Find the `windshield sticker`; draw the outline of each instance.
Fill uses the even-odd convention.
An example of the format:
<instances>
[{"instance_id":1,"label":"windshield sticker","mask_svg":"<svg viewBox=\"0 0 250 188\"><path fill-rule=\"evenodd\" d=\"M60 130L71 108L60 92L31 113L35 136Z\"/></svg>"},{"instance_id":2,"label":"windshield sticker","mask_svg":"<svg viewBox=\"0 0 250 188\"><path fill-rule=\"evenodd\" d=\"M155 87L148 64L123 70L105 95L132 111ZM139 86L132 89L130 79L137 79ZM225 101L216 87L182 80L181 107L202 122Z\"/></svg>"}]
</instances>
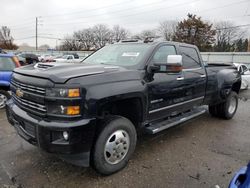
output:
<instances>
[{"instance_id":1,"label":"windshield sticker","mask_svg":"<svg viewBox=\"0 0 250 188\"><path fill-rule=\"evenodd\" d=\"M121 55L123 56L130 57L138 57L140 53L138 52L125 52Z\"/></svg>"}]
</instances>

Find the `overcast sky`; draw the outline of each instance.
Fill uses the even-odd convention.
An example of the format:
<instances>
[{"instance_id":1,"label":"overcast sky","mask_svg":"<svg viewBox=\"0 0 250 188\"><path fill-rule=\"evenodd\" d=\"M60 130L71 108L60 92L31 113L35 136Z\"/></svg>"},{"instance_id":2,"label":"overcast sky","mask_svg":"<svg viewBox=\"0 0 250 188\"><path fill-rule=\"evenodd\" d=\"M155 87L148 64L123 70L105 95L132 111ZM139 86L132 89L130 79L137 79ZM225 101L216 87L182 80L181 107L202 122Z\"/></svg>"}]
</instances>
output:
<instances>
[{"instance_id":1,"label":"overcast sky","mask_svg":"<svg viewBox=\"0 0 250 188\"><path fill-rule=\"evenodd\" d=\"M35 44L35 17L39 17L38 33L40 37L62 38L68 34L72 34L74 31L92 26L96 24L103 23L111 27L116 24L118 24L128 29L133 33L139 32L145 29L153 29L157 27L161 21L168 20L180 20L186 17L187 13L192 13L212 22L224 20L232 21L237 25L250 24L250 0L173 0L87 0L14 0L1 0L1 13L0 26L5 25L11 28L12 34L17 44L27 43L33 47ZM61 41L54 39L49 39L39 38L38 43L40 45L45 43L54 46ZM249 31L250 27L246 27Z\"/></svg>"}]
</instances>

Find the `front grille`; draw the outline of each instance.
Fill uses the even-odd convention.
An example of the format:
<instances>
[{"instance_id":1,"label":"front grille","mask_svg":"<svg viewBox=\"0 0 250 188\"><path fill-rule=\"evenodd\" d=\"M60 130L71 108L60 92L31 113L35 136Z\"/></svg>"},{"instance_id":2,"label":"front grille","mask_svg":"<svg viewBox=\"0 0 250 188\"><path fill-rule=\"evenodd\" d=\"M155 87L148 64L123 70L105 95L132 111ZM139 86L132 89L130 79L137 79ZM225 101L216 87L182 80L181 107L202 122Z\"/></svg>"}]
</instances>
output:
<instances>
[{"instance_id":1,"label":"front grille","mask_svg":"<svg viewBox=\"0 0 250 188\"><path fill-rule=\"evenodd\" d=\"M36 110L42 112L40 113L45 113L46 111L46 107L43 105L39 104L23 99L22 99L18 97L14 94L13 97L15 101L21 105L25 106L26 108L30 108L29 107L33 110Z\"/></svg>"},{"instance_id":2,"label":"front grille","mask_svg":"<svg viewBox=\"0 0 250 188\"><path fill-rule=\"evenodd\" d=\"M44 102L45 90L44 88L34 86L18 82L19 81L12 80L11 83L12 97L17 106L28 112L41 116L45 116L47 111L46 107ZM18 95L17 90L21 91L23 94L22 96Z\"/></svg>"},{"instance_id":3,"label":"front grille","mask_svg":"<svg viewBox=\"0 0 250 188\"><path fill-rule=\"evenodd\" d=\"M26 91L41 95L45 95L46 92L44 88L33 86L25 84L12 80L11 83L11 84L17 88L19 88L23 90L24 91Z\"/></svg>"}]
</instances>

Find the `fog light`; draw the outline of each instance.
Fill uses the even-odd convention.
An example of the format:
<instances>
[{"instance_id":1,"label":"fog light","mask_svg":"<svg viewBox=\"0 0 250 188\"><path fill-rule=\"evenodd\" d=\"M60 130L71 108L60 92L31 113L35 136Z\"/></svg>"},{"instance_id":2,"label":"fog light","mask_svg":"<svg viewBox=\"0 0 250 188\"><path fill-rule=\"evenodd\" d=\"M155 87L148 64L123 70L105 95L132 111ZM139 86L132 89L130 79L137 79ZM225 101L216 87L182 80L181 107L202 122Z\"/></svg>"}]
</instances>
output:
<instances>
[{"instance_id":1,"label":"fog light","mask_svg":"<svg viewBox=\"0 0 250 188\"><path fill-rule=\"evenodd\" d=\"M67 141L69 138L69 133L66 131L64 131L63 134L63 138Z\"/></svg>"}]
</instances>

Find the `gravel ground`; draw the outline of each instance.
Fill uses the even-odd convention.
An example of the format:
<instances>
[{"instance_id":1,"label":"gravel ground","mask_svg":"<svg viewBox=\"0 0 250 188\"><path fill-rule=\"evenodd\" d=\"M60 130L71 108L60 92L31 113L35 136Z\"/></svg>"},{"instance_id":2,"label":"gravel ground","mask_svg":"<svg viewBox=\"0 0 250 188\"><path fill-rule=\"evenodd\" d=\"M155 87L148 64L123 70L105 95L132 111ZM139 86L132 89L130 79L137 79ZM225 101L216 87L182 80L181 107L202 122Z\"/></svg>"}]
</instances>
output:
<instances>
[{"instance_id":1,"label":"gravel ground","mask_svg":"<svg viewBox=\"0 0 250 188\"><path fill-rule=\"evenodd\" d=\"M175 127L153 136L146 135L139 138L136 151L128 165L125 169L111 176L105 177L99 175L93 169L77 167L66 163L49 154L42 152L37 148L27 143L17 136L15 131L8 123L4 111L0 110L0 187L9 188L25 188L70 187L82 187L86 188L105 187L114 187L121 188L125 187L158 188L164 187L179 188L205 188L216 187L226 188L235 171L247 164L250 158L250 141L249 137L250 133L249 125L250 117L250 99L250 92L244 91L241 95L241 99L237 113L233 119L229 121L213 118L207 113L180 126Z\"/></svg>"}]
</instances>

